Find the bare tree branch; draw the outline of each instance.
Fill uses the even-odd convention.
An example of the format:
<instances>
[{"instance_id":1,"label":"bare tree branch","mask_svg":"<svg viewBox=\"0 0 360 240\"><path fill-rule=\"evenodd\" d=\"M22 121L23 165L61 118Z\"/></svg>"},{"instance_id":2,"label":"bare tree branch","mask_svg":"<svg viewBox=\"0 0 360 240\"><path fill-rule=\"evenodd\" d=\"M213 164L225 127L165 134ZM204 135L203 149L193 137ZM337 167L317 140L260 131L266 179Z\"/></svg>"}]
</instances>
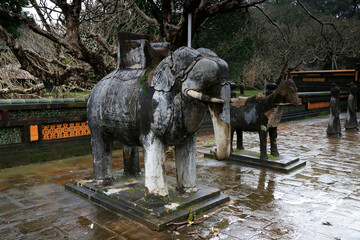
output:
<instances>
[{"instance_id":1,"label":"bare tree branch","mask_svg":"<svg viewBox=\"0 0 360 240\"><path fill-rule=\"evenodd\" d=\"M53 35L32 24L30 20L26 17L18 14L13 13L1 7L0 8L0 12L6 13L7 14L12 17L14 17L20 20L21 20L28 25L30 29L31 29L35 32L47 38L52 41L61 45L69 49L72 49L71 45L67 42L66 41L56 37Z\"/></svg>"},{"instance_id":2,"label":"bare tree branch","mask_svg":"<svg viewBox=\"0 0 360 240\"><path fill-rule=\"evenodd\" d=\"M45 18L43 14L40 9L39 5L37 4L36 0L30 0L30 1L32 5L35 9L38 15L39 16L42 23L48 32L52 32L52 31Z\"/></svg>"},{"instance_id":3,"label":"bare tree branch","mask_svg":"<svg viewBox=\"0 0 360 240\"><path fill-rule=\"evenodd\" d=\"M33 87L29 88L22 88L18 87L4 88L0 89L0 95L13 93L22 94L27 94L37 92L45 88L44 84L42 83L39 84Z\"/></svg>"},{"instance_id":4,"label":"bare tree branch","mask_svg":"<svg viewBox=\"0 0 360 240\"><path fill-rule=\"evenodd\" d=\"M324 31L324 26L326 26L327 25L332 27L338 35L342 42L343 42L343 40L342 36L333 23L327 22L323 22L318 18L311 13L302 3L300 0L296 0L299 4L305 11L310 17L320 24L321 24L321 33L326 42L329 43L329 41L325 35L323 31Z\"/></svg>"},{"instance_id":5,"label":"bare tree branch","mask_svg":"<svg viewBox=\"0 0 360 240\"><path fill-rule=\"evenodd\" d=\"M206 11L208 14L208 16L212 16L219 13L227 13L236 11L236 10L249 8L260 4L266 2L266 0L250 1L252 2L233 0L228 0L224 1L220 1L214 4L210 5L206 7Z\"/></svg>"},{"instance_id":6,"label":"bare tree branch","mask_svg":"<svg viewBox=\"0 0 360 240\"><path fill-rule=\"evenodd\" d=\"M255 6L255 8L259 10L269 21L272 25L276 27L276 28L279 32L281 35L283 40L290 49L291 47L291 46L288 40L285 36L283 32L277 24L265 13L263 9L258 6Z\"/></svg>"},{"instance_id":7,"label":"bare tree branch","mask_svg":"<svg viewBox=\"0 0 360 240\"><path fill-rule=\"evenodd\" d=\"M135 1L131 0L133 1L128 1L130 2L130 6L128 7L133 7L136 12L144 19L149 23L154 25L155 26L156 26L159 30L160 26L159 22L155 19L149 17L139 8L135 2Z\"/></svg>"}]
</instances>

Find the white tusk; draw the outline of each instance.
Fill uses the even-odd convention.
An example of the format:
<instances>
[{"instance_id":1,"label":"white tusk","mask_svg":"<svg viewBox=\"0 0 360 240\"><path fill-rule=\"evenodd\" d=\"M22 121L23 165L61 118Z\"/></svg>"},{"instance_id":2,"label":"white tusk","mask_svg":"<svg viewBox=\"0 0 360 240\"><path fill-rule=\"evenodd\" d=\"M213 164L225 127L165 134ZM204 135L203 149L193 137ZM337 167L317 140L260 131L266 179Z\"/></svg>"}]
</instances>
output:
<instances>
[{"instance_id":1,"label":"white tusk","mask_svg":"<svg viewBox=\"0 0 360 240\"><path fill-rule=\"evenodd\" d=\"M186 93L187 95L191 97L199 100L202 101L216 103L224 103L224 100L217 98L211 97L200 92L193 90L188 90Z\"/></svg>"}]
</instances>

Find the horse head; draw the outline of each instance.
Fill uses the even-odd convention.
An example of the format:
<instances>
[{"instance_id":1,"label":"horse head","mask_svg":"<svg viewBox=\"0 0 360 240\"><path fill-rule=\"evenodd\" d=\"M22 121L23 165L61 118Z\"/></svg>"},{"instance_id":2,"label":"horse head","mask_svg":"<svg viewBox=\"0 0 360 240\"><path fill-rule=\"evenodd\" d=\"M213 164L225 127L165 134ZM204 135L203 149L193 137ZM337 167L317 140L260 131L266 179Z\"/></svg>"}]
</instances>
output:
<instances>
[{"instance_id":1,"label":"horse head","mask_svg":"<svg viewBox=\"0 0 360 240\"><path fill-rule=\"evenodd\" d=\"M298 106L302 105L301 101L298 96L297 92L297 88L293 80L289 78L287 78L281 82L278 87L273 93L281 96L280 101L277 105L289 105Z\"/></svg>"}]
</instances>

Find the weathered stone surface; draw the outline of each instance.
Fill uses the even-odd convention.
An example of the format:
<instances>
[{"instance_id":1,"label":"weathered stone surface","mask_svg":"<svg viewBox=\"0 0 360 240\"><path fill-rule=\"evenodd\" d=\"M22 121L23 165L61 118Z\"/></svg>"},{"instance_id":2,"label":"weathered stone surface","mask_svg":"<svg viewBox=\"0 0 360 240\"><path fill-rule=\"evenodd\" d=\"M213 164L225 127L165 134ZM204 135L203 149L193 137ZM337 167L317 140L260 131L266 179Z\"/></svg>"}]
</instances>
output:
<instances>
[{"instance_id":1,"label":"weathered stone surface","mask_svg":"<svg viewBox=\"0 0 360 240\"><path fill-rule=\"evenodd\" d=\"M179 193L175 190L176 182L175 178L167 177L167 183L170 194L167 198L157 196L150 199L146 196L144 186L145 179L144 176L130 177L120 172L114 172L115 181L113 184L105 186L99 185L96 181L88 180L78 180L73 184L67 184L65 189L75 192L81 196L99 204L140 223L145 225L154 230L164 230L166 223L180 221L188 218L190 208L193 213L198 213L203 212L220 205L229 200L229 198L215 189L200 185L199 190L193 189L193 192L183 193ZM104 218L101 212L97 211L100 216L100 220ZM106 219L107 222L112 219Z\"/></svg>"},{"instance_id":2,"label":"weathered stone surface","mask_svg":"<svg viewBox=\"0 0 360 240\"><path fill-rule=\"evenodd\" d=\"M177 165L180 169L177 176L188 176L177 181L179 191L196 188L195 146L194 135L199 129L209 107L212 116L217 142L214 157L222 159L229 155L230 133L229 125L230 119L230 110L229 106L230 88L228 83L229 73L227 63L210 50L200 49L199 51L188 47L179 48L160 62L152 62L154 66L148 67L147 52L152 50L145 40L124 41L129 48L120 48L121 62L120 67L103 78L93 89L87 103L87 116L91 132L94 161L94 180L106 184L111 183L113 179L111 166L112 166L111 145L113 140L117 140L130 147L142 146L145 153L145 186L147 195L165 196L169 194L165 180L164 164L165 156L165 146L175 146L182 152L188 151L187 159L177 159ZM124 35L125 38L133 36L137 39L135 35ZM184 153L175 156L184 157ZM124 43L121 39L120 45ZM191 175L191 179L186 179Z\"/></svg>"}]
</instances>

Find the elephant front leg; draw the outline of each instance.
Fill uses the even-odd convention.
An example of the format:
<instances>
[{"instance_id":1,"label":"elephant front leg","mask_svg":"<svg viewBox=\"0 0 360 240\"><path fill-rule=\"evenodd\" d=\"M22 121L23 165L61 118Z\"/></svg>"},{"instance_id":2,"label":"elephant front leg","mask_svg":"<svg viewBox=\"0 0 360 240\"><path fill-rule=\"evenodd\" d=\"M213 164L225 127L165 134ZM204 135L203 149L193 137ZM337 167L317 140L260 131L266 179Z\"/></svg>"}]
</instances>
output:
<instances>
[{"instance_id":1,"label":"elephant front leg","mask_svg":"<svg viewBox=\"0 0 360 240\"><path fill-rule=\"evenodd\" d=\"M149 135L143 144L144 152L145 177L145 192L147 197L151 198L151 196L168 196L168 188L166 183L165 168L165 146L160 140L156 138L152 138L151 133Z\"/></svg>"},{"instance_id":2,"label":"elephant front leg","mask_svg":"<svg viewBox=\"0 0 360 240\"><path fill-rule=\"evenodd\" d=\"M176 172L177 184L177 189L180 193L185 192L192 192L197 191L196 184L196 151L195 136L193 136L182 145L176 146L175 151Z\"/></svg>"},{"instance_id":3,"label":"elephant front leg","mask_svg":"<svg viewBox=\"0 0 360 240\"><path fill-rule=\"evenodd\" d=\"M130 147L124 144L123 149L124 169L124 174L131 175L137 175L141 173L141 171L139 159L139 147L135 146L132 146Z\"/></svg>"},{"instance_id":4,"label":"elephant front leg","mask_svg":"<svg viewBox=\"0 0 360 240\"><path fill-rule=\"evenodd\" d=\"M269 129L269 133L271 148L271 155L275 156L279 156L279 153L277 147L277 127L270 127Z\"/></svg>"},{"instance_id":5,"label":"elephant front leg","mask_svg":"<svg viewBox=\"0 0 360 240\"><path fill-rule=\"evenodd\" d=\"M261 125L261 128L259 130L260 150L260 159L265 160L269 159L268 158L267 153L266 143L267 145L267 128L263 125Z\"/></svg>"},{"instance_id":6,"label":"elephant front leg","mask_svg":"<svg viewBox=\"0 0 360 240\"><path fill-rule=\"evenodd\" d=\"M94 181L98 182L105 185L110 184L112 181L112 139L104 135L101 128L91 128L91 141L93 156L93 175Z\"/></svg>"}]
</instances>

